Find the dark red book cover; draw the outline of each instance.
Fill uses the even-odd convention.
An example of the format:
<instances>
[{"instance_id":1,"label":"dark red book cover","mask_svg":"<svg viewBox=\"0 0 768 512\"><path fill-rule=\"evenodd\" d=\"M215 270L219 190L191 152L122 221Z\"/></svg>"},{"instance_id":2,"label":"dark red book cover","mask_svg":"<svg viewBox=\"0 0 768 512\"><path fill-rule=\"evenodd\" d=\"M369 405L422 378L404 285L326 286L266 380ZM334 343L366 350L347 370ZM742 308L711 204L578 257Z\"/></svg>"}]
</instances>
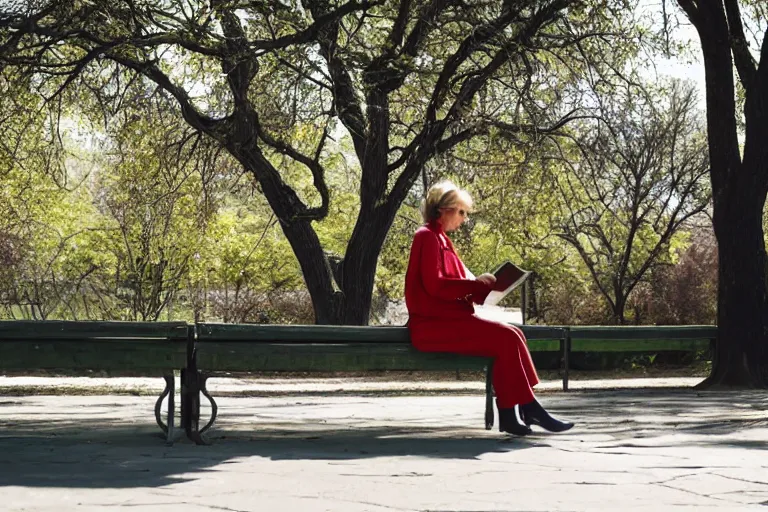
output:
<instances>
[{"instance_id":1,"label":"dark red book cover","mask_svg":"<svg viewBox=\"0 0 768 512\"><path fill-rule=\"evenodd\" d=\"M526 280L532 271L526 271L507 261L494 271L493 273L496 278L496 282L493 289L484 302L484 304L496 304L502 299Z\"/></svg>"}]
</instances>

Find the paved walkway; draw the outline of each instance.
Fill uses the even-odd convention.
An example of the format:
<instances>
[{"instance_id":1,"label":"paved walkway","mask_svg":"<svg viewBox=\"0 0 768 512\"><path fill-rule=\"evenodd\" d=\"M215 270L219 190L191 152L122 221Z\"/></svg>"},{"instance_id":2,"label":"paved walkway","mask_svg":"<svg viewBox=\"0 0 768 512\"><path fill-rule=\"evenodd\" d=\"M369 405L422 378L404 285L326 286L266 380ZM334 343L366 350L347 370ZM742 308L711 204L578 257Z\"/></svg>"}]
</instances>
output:
<instances>
[{"instance_id":1,"label":"paved walkway","mask_svg":"<svg viewBox=\"0 0 768 512\"><path fill-rule=\"evenodd\" d=\"M334 383L316 393L302 394L289 387L259 396L221 396L219 418L210 436L212 446L196 446L180 438L172 448L164 445L153 419L153 396L0 396L0 509L14 511L100 511L116 509L158 511L417 511L748 510L768 512L768 394L764 392L701 392L690 389L613 389L542 393L542 400L552 411L579 423L572 431L557 435L538 432L533 436L514 438L483 429L483 398L480 390L419 396L378 395L370 390L333 392ZM8 390L9 381L0 379L0 386Z\"/></svg>"},{"instance_id":2,"label":"paved walkway","mask_svg":"<svg viewBox=\"0 0 768 512\"><path fill-rule=\"evenodd\" d=\"M295 378L291 379L269 378L217 378L209 379L208 387L215 393L247 395L251 394L262 395L294 393L369 393L391 394L395 393L484 392L485 384L481 379L421 381L407 380L376 380L362 377L356 378ZM164 380L157 378L136 378L46 377L12 377L0 376L0 392L17 389L33 389L45 392L68 392L79 394L99 389L105 393L121 393L130 392L159 394L164 389ZM633 388L692 388L703 379L695 377L671 377L666 378L594 379L571 380L568 387L572 390L620 389ZM562 380L545 380L536 387L539 392L562 391Z\"/></svg>"}]
</instances>

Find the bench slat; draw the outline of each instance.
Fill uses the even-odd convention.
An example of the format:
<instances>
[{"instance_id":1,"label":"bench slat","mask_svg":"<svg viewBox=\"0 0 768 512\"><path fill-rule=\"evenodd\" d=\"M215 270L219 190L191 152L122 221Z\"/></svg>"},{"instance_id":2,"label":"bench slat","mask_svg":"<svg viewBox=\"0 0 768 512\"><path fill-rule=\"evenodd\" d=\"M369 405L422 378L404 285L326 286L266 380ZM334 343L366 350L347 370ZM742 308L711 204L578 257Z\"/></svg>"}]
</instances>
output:
<instances>
[{"instance_id":1,"label":"bench slat","mask_svg":"<svg viewBox=\"0 0 768 512\"><path fill-rule=\"evenodd\" d=\"M141 372L152 371L152 375L162 375L162 370L180 369L186 366L186 342L178 341L138 339L125 339L121 340L68 340L60 341L46 340L0 341L0 369L9 370L45 369L53 370L58 369L62 370L85 369L112 371L119 370Z\"/></svg>"},{"instance_id":2,"label":"bench slat","mask_svg":"<svg viewBox=\"0 0 768 512\"><path fill-rule=\"evenodd\" d=\"M678 339L711 339L717 336L717 326L705 325L703 326L574 326L570 328L571 340L583 339L594 340L602 339L627 341L634 340L661 339L665 340Z\"/></svg>"},{"instance_id":3,"label":"bench slat","mask_svg":"<svg viewBox=\"0 0 768 512\"><path fill-rule=\"evenodd\" d=\"M410 343L410 338L407 327L379 326L364 326L295 325L223 324L219 323L202 323L197 325L197 341L248 341L318 343L328 342L333 343L353 342L358 343ZM560 327L544 326L520 326L528 339L539 339L558 340L564 337L564 329Z\"/></svg>"},{"instance_id":4,"label":"bench slat","mask_svg":"<svg viewBox=\"0 0 768 512\"><path fill-rule=\"evenodd\" d=\"M407 344L382 343L324 344L284 344L264 343L249 345L246 349L242 343L230 342L218 342L199 347L197 355L197 364L199 369L205 371L287 371L322 371L327 372L344 371L391 370L452 370L457 369L482 370L488 362L488 358L471 357L440 353L420 353Z\"/></svg>"},{"instance_id":5,"label":"bench slat","mask_svg":"<svg viewBox=\"0 0 768 512\"><path fill-rule=\"evenodd\" d=\"M188 326L185 322L128 322L110 321L106 322L96 321L0 321L0 341L11 339L53 339L62 340L69 339L74 340L94 338L157 338L186 339Z\"/></svg>"},{"instance_id":6,"label":"bench slat","mask_svg":"<svg viewBox=\"0 0 768 512\"><path fill-rule=\"evenodd\" d=\"M225 340L232 341L270 341L293 342L366 342L395 343L406 343L410 341L407 328L386 326L379 327L316 325L279 325L202 323L197 325L197 341Z\"/></svg>"},{"instance_id":7,"label":"bench slat","mask_svg":"<svg viewBox=\"0 0 768 512\"><path fill-rule=\"evenodd\" d=\"M642 352L665 351L685 351L708 350L710 346L710 341L706 339L634 339L630 340L610 339L573 339L571 345L571 352Z\"/></svg>"},{"instance_id":8,"label":"bench slat","mask_svg":"<svg viewBox=\"0 0 768 512\"><path fill-rule=\"evenodd\" d=\"M353 371L376 370L443 370L466 369L480 370L488 363L488 357L475 357L441 353L426 353L417 351L408 343L344 343L338 344L326 343L312 344L290 343L245 343L238 341L197 344L196 355L198 369L205 371ZM559 341L530 341L531 351L559 351Z\"/></svg>"}]
</instances>

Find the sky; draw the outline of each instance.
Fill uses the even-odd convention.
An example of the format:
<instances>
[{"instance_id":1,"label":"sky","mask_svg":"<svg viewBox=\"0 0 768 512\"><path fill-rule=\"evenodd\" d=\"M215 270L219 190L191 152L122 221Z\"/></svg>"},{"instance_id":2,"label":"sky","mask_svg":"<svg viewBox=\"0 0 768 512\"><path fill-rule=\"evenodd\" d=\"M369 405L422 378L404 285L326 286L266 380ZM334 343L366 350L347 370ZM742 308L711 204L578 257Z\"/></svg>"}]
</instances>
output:
<instances>
[{"instance_id":1,"label":"sky","mask_svg":"<svg viewBox=\"0 0 768 512\"><path fill-rule=\"evenodd\" d=\"M646 70L651 77L654 72L662 76L692 81L699 92L699 102L700 108L705 109L705 76L699 38L697 31L687 20L674 0L666 0L667 6L667 13L674 27L670 32L675 41L688 45L689 54L683 57L665 58L661 56L654 57L653 66ZM638 8L644 14L654 20L654 28L662 29L663 17L662 0L640 0Z\"/></svg>"}]
</instances>

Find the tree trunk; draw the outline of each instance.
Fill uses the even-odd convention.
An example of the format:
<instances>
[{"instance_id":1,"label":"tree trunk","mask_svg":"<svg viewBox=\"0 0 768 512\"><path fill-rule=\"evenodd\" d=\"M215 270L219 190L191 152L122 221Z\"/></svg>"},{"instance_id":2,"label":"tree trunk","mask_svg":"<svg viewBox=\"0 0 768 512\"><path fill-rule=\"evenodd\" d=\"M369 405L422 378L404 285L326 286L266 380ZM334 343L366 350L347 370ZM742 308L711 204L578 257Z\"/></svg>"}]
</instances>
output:
<instances>
[{"instance_id":1,"label":"tree trunk","mask_svg":"<svg viewBox=\"0 0 768 512\"><path fill-rule=\"evenodd\" d=\"M344 295L344 310L342 318L344 324L355 325L366 325L369 321L375 274L379 255L396 213L397 209L384 204L370 212L361 212L349 243L342 268L341 278Z\"/></svg>"},{"instance_id":2,"label":"tree trunk","mask_svg":"<svg viewBox=\"0 0 768 512\"><path fill-rule=\"evenodd\" d=\"M312 301L316 324L339 324L343 308L342 293L335 281L330 263L318 237L311 224L313 219L300 216L305 207L291 188L283 182L279 174L272 166L255 143L247 137L248 131L248 121L241 120L237 129L233 130L225 140L228 149L257 179L264 195L280 222L280 226L298 261Z\"/></svg>"},{"instance_id":3,"label":"tree trunk","mask_svg":"<svg viewBox=\"0 0 768 512\"><path fill-rule=\"evenodd\" d=\"M750 388L768 386L768 354L766 349L768 337L768 298L766 290L766 254L762 226L762 212L766 196L755 187L751 180L744 180L741 187L733 187L730 193L715 200L714 226L719 247L718 333L712 373L699 387Z\"/></svg>"},{"instance_id":4,"label":"tree trunk","mask_svg":"<svg viewBox=\"0 0 768 512\"><path fill-rule=\"evenodd\" d=\"M308 290L312 299L317 324L350 325L367 325L369 321L373 289L378 257L392 222L394 214L385 210L360 216L339 270L335 273L314 231L308 223L299 223L289 226L283 225L283 230L299 261ZM317 265L322 261L324 265Z\"/></svg>"},{"instance_id":5,"label":"tree trunk","mask_svg":"<svg viewBox=\"0 0 768 512\"><path fill-rule=\"evenodd\" d=\"M312 302L316 324L347 325L368 325L378 257L400 203L396 201L380 201L378 205L369 207L368 204L376 205L375 197L363 204L341 265L336 268L331 264L311 224L312 219L296 218L298 198L282 182L277 174L255 145L245 143L234 145L231 150L246 168L253 172L260 184L265 197L280 221L281 227L298 260Z\"/></svg>"},{"instance_id":6,"label":"tree trunk","mask_svg":"<svg viewBox=\"0 0 768 512\"><path fill-rule=\"evenodd\" d=\"M617 325L625 325L626 323L625 311L626 303L626 298L622 295L617 295L613 313L614 315L614 323Z\"/></svg>"},{"instance_id":7,"label":"tree trunk","mask_svg":"<svg viewBox=\"0 0 768 512\"><path fill-rule=\"evenodd\" d=\"M712 374L698 386L703 388L722 387L768 387L768 298L766 294L766 254L762 226L762 216L768 184L768 147L765 142L768 132L768 64L765 47L759 69L748 63L729 30L729 20L736 35L741 27L737 12L732 11L730 21L721 0L708 0L694 4L677 0L699 32L705 71L708 139L713 199L713 222L718 245L718 329ZM745 89L745 141L743 155L739 148L734 81L734 47L738 58L739 76Z\"/></svg>"}]
</instances>

